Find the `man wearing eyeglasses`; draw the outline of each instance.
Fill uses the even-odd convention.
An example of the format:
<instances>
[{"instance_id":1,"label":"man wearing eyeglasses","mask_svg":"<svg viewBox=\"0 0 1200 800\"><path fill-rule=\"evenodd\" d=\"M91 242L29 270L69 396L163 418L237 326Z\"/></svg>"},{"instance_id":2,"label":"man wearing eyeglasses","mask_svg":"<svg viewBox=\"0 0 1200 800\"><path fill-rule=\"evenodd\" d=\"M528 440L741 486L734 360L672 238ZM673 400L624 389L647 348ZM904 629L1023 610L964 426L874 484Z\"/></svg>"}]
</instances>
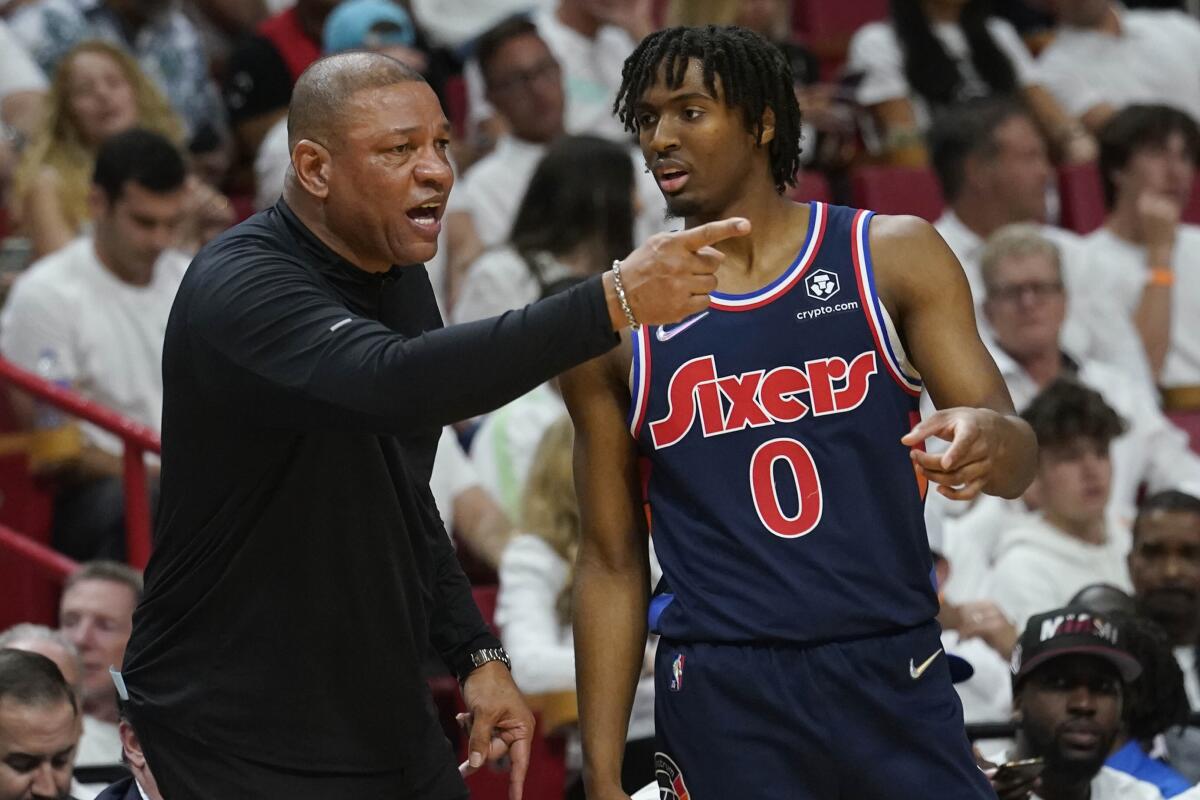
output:
<instances>
[{"instance_id":1,"label":"man wearing eyeglasses","mask_svg":"<svg viewBox=\"0 0 1200 800\"><path fill-rule=\"evenodd\" d=\"M1138 488L1144 481L1151 491L1200 485L1200 460L1188 447L1187 436L1164 417L1149 390L1116 368L1098 360L1072 358L1062 347L1060 338L1067 305L1057 247L1042 235L1035 225L1015 225L1000 229L988 241L981 255L981 271L985 294L982 310L994 336L993 355L1010 391L1016 408L1025 408L1039 391L1058 378L1071 377L1099 392L1127 424L1127 431L1112 442L1113 480L1108 512L1123 524L1130 525L1135 514Z\"/></svg>"}]
</instances>

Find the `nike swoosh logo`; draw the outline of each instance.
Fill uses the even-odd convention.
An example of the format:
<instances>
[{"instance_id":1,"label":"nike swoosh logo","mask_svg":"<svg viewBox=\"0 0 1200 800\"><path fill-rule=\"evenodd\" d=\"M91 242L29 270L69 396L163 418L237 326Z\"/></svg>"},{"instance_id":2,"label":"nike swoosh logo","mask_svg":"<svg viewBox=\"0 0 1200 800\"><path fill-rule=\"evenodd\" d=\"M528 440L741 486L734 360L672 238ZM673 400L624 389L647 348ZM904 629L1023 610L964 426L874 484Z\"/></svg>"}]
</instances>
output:
<instances>
[{"instance_id":1,"label":"nike swoosh logo","mask_svg":"<svg viewBox=\"0 0 1200 800\"><path fill-rule=\"evenodd\" d=\"M656 338L661 342L665 342L686 330L708 315L709 312L705 311L697 316L684 322L680 323L670 330L666 330L666 326L660 326L656 332Z\"/></svg>"},{"instance_id":2,"label":"nike swoosh logo","mask_svg":"<svg viewBox=\"0 0 1200 800\"><path fill-rule=\"evenodd\" d=\"M922 676L935 660L944 650L939 649L918 666L915 665L913 659L910 659L910 675L913 680L919 680Z\"/></svg>"}]
</instances>

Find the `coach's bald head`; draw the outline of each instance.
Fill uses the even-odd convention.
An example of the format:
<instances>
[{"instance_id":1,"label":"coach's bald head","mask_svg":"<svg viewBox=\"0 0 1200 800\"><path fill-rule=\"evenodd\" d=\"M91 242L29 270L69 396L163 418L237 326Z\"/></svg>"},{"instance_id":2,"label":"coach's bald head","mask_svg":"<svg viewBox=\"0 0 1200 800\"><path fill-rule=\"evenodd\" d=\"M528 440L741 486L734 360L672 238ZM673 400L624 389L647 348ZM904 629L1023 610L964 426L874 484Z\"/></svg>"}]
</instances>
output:
<instances>
[{"instance_id":1,"label":"coach's bald head","mask_svg":"<svg viewBox=\"0 0 1200 800\"><path fill-rule=\"evenodd\" d=\"M285 183L284 200L323 242L360 268L376 273L392 266L428 261L436 253L440 221L453 180L448 158L449 124L435 95L419 72L383 54L364 52L346 52L320 59L302 73L293 91L287 124L292 167Z\"/></svg>"}]
</instances>

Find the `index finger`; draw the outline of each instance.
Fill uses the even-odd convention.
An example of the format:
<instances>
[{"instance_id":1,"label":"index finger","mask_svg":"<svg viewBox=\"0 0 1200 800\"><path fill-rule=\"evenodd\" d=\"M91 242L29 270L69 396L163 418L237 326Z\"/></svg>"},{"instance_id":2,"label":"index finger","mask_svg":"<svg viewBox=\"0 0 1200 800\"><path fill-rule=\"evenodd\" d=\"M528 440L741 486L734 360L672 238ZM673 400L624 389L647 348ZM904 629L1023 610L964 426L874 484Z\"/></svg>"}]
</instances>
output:
<instances>
[{"instance_id":1,"label":"index finger","mask_svg":"<svg viewBox=\"0 0 1200 800\"><path fill-rule=\"evenodd\" d=\"M510 787L509 796L510 800L521 800L523 792L523 787L530 757L530 742L526 739L519 739L512 742L509 748L509 754L511 761Z\"/></svg>"},{"instance_id":2,"label":"index finger","mask_svg":"<svg viewBox=\"0 0 1200 800\"><path fill-rule=\"evenodd\" d=\"M747 235L752 230L749 220L739 217L734 217L708 223L673 234L684 246L693 251L729 238Z\"/></svg>"}]
</instances>

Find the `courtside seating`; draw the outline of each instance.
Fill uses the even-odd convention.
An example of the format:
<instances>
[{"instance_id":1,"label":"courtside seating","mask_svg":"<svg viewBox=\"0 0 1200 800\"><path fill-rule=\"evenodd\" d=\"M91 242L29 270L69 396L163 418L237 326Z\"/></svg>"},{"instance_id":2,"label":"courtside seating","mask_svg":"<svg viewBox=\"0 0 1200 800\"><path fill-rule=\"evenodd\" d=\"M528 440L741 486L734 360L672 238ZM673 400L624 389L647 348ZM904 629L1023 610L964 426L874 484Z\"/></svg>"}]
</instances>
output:
<instances>
[{"instance_id":1,"label":"courtside seating","mask_svg":"<svg viewBox=\"0 0 1200 800\"><path fill-rule=\"evenodd\" d=\"M860 168L853 173L852 180L853 201L855 206L886 214L913 214L932 222L942 214L945 204L938 180L931 169L903 167L870 166Z\"/></svg>"},{"instance_id":2,"label":"courtside seating","mask_svg":"<svg viewBox=\"0 0 1200 800\"><path fill-rule=\"evenodd\" d=\"M794 201L801 202L812 200L827 203L831 202L832 195L828 181L820 172L803 171L798 174L796 186L791 188L788 193L788 197Z\"/></svg>"},{"instance_id":3,"label":"courtside seating","mask_svg":"<svg viewBox=\"0 0 1200 800\"><path fill-rule=\"evenodd\" d=\"M1097 164L1091 162L1083 164L1065 165L1058 168L1058 186L1061 206L1060 215L1061 226L1080 234L1090 233L1102 224L1105 216L1105 209L1101 176Z\"/></svg>"},{"instance_id":4,"label":"courtside seating","mask_svg":"<svg viewBox=\"0 0 1200 800\"><path fill-rule=\"evenodd\" d=\"M820 61L822 77L827 80L832 79L837 70L844 63L851 37L863 25L876 20L885 19L888 15L888 0L796 0L793 10L793 34L806 45Z\"/></svg>"}]
</instances>

